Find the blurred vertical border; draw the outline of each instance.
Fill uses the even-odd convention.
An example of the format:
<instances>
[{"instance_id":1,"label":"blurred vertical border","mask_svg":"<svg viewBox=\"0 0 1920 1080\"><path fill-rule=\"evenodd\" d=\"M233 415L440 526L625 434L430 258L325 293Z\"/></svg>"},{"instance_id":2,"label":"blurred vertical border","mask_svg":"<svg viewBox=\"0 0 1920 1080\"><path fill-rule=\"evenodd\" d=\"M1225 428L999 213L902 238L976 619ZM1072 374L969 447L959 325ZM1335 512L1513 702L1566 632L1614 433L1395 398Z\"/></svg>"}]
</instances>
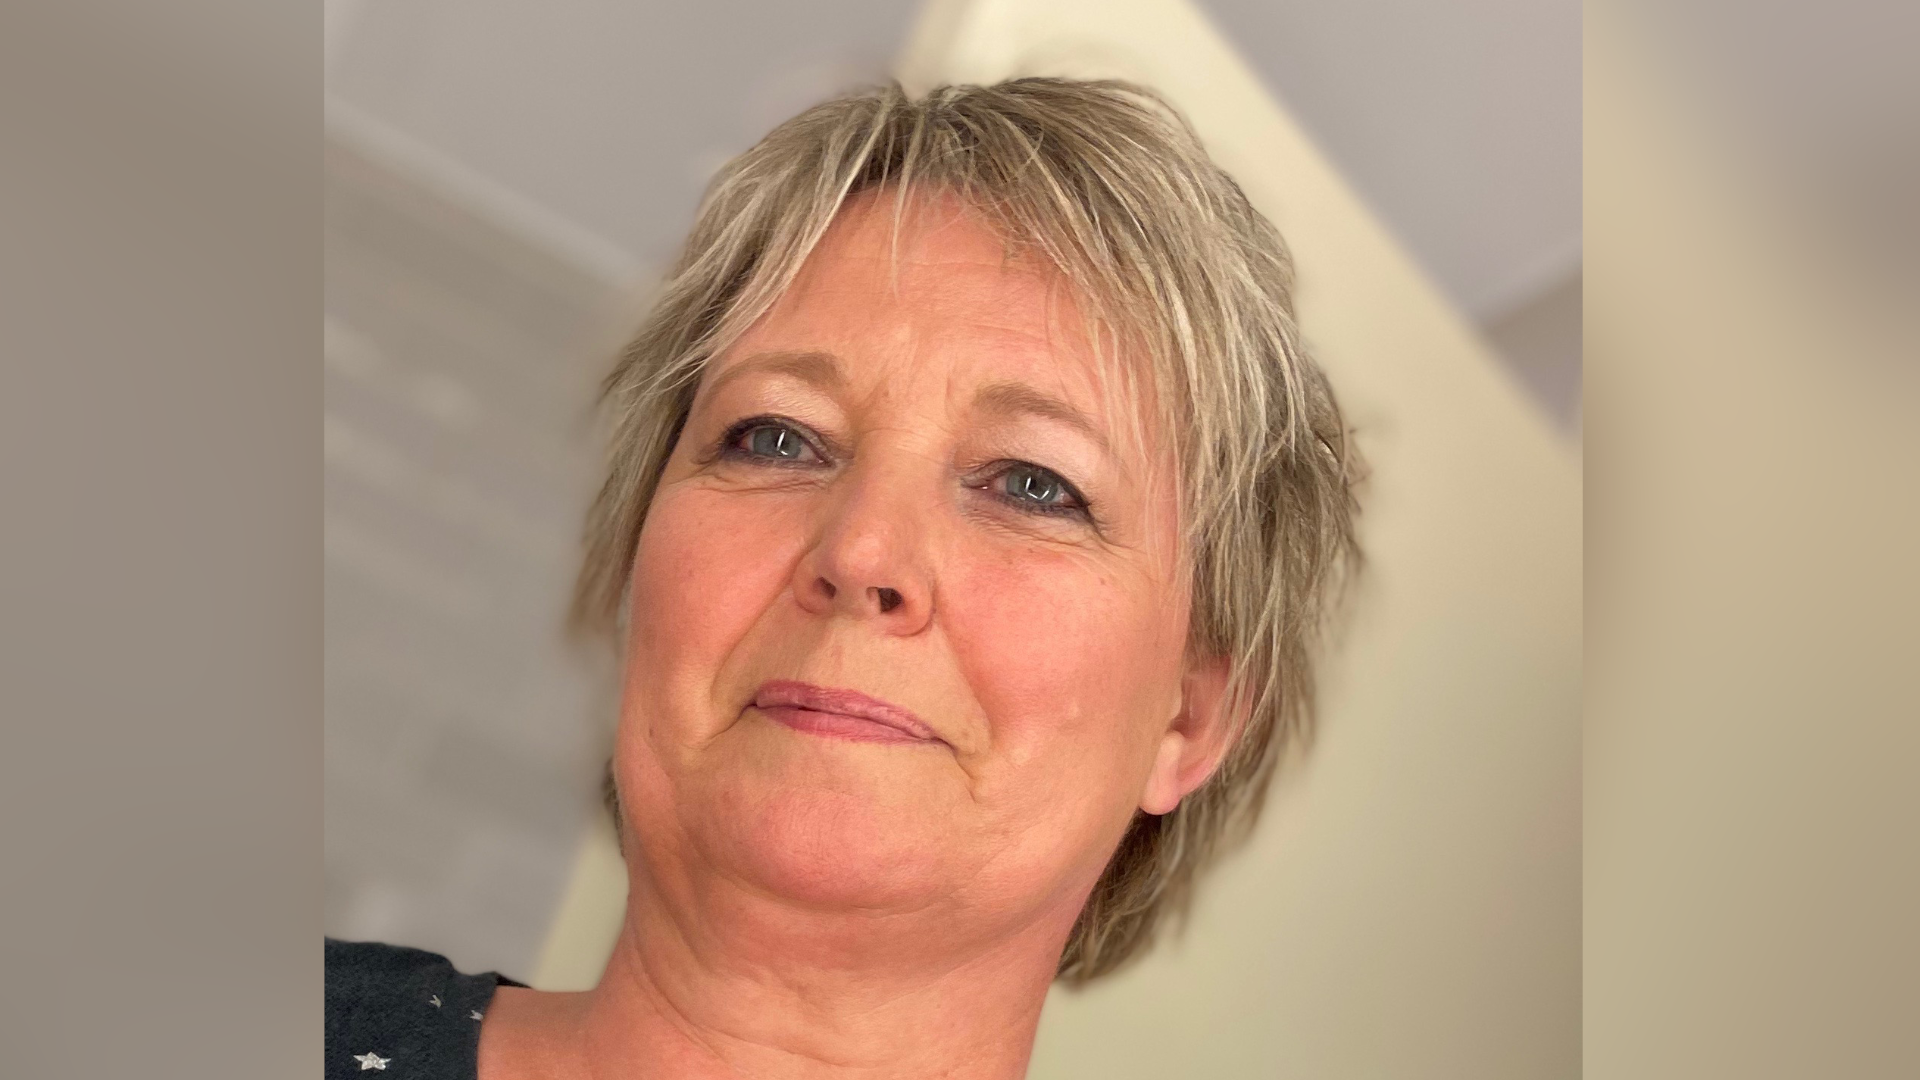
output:
<instances>
[{"instance_id":1,"label":"blurred vertical border","mask_svg":"<svg viewBox=\"0 0 1920 1080\"><path fill-rule=\"evenodd\" d=\"M1920 816L1912 765L1920 756L1920 709L1911 681L1920 540L1913 266L1920 69L1910 60L1920 10L1852 1L1835 4L1589 4L1586 31L1586 262L1587 674L1585 758L1585 1075L1596 1078L1886 1076L1911 1074L1920 959Z\"/></svg>"},{"instance_id":2,"label":"blurred vertical border","mask_svg":"<svg viewBox=\"0 0 1920 1080\"><path fill-rule=\"evenodd\" d=\"M28 0L0 5L0 495L0 850L1 1074L25 1077L312 1076L320 1048L320 283L321 16L318 4L232 0Z\"/></svg>"}]
</instances>

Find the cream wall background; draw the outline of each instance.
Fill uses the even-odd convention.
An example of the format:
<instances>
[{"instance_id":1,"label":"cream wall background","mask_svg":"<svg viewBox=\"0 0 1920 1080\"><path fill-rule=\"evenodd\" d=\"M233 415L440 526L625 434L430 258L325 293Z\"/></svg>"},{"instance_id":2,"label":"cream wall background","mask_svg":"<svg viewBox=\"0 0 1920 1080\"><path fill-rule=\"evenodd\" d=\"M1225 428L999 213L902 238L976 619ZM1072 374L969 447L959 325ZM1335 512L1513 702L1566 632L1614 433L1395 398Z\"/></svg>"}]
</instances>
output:
<instances>
[{"instance_id":1,"label":"cream wall background","mask_svg":"<svg viewBox=\"0 0 1920 1080\"><path fill-rule=\"evenodd\" d=\"M1312 757L1284 777L1256 838L1205 884L1190 929L1120 977L1084 992L1056 991L1044 1015L1031 1078L1208 1076L1549 1078L1578 1076L1580 1065L1580 801L1581 495L1578 457L1502 371L1484 343L1377 222L1198 11L1183 0L944 0L928 8L898 68L908 85L1043 73L1136 77L1167 92L1291 244L1301 268L1301 323L1348 405L1374 470L1364 521L1371 573L1330 678L1323 738ZM625 880L609 831L597 825L583 846L535 979L554 988L591 985L617 927Z\"/></svg>"}]
</instances>

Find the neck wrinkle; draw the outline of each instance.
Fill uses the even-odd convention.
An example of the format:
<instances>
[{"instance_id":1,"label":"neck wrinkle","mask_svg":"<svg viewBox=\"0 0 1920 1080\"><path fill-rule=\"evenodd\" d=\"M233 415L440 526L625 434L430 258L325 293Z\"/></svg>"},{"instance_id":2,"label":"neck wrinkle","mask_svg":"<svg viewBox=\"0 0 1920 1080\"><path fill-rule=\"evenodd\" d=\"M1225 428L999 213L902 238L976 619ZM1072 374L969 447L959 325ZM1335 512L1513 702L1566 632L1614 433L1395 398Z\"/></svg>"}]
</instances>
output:
<instances>
[{"instance_id":1,"label":"neck wrinkle","mask_svg":"<svg viewBox=\"0 0 1920 1080\"><path fill-rule=\"evenodd\" d=\"M591 997L579 1036L584 1076L597 1080L646 1075L670 1075L683 1080L825 1080L927 1080L1019 1080L1024 1076L1042 1007L1071 921L1052 917L1006 946L904 982L898 972L875 973L876 980L896 983L896 989L865 985L851 972L770 968L698 948L672 919L644 918L641 907L654 907L637 888L607 970ZM702 944L710 946L722 937L702 933ZM809 996L806 986L825 988Z\"/></svg>"}]
</instances>

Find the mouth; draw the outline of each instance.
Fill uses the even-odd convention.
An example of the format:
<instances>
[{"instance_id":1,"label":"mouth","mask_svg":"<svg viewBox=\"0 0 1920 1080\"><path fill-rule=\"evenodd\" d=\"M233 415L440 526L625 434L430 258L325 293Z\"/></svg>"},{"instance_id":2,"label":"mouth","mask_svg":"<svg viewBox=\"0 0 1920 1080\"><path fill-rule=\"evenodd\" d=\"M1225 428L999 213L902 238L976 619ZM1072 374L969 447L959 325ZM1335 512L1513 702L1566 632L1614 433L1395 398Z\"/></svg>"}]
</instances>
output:
<instances>
[{"instance_id":1,"label":"mouth","mask_svg":"<svg viewBox=\"0 0 1920 1080\"><path fill-rule=\"evenodd\" d=\"M906 709L852 690L822 688L798 681L774 680L760 686L752 705L780 724L802 733L867 742L931 744L944 744L926 723Z\"/></svg>"}]
</instances>

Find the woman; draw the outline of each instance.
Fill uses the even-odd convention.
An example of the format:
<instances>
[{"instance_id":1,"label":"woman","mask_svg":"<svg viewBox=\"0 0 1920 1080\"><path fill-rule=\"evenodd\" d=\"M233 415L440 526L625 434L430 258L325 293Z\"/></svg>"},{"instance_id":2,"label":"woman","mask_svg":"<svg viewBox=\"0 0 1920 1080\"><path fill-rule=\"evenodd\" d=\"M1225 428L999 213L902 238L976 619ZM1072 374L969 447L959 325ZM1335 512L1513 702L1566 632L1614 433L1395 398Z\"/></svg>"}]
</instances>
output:
<instances>
[{"instance_id":1,"label":"woman","mask_svg":"<svg viewBox=\"0 0 1920 1080\"><path fill-rule=\"evenodd\" d=\"M631 889L626 923L598 988L565 995L456 974L437 956L329 942L329 1071L460 1077L1022 1076L1049 984L1100 978L1143 950L1218 848L1253 822L1274 763L1311 725L1311 653L1343 572L1353 565L1353 460L1330 388L1297 343L1285 246L1175 115L1147 92L1121 84L1032 79L907 97L894 87L826 103L786 123L720 174L661 299L605 386L616 429L609 476L594 507L575 614L622 640L626 676L612 774Z\"/></svg>"}]
</instances>

